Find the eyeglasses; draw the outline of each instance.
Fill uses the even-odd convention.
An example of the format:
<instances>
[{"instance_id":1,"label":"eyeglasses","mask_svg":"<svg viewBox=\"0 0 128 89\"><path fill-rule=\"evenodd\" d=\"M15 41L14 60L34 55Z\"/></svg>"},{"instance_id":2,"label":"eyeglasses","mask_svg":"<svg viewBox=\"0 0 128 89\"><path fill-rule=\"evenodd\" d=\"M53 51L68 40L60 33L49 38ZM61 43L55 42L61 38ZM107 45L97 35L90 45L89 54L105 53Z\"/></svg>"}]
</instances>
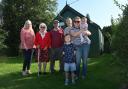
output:
<instances>
[{"instance_id":1,"label":"eyeglasses","mask_svg":"<svg viewBox=\"0 0 128 89\"><path fill-rule=\"evenodd\" d=\"M43 26L39 27L44 29L47 28Z\"/></svg>"},{"instance_id":2,"label":"eyeglasses","mask_svg":"<svg viewBox=\"0 0 128 89\"><path fill-rule=\"evenodd\" d=\"M80 21L74 21L74 23L80 23Z\"/></svg>"}]
</instances>

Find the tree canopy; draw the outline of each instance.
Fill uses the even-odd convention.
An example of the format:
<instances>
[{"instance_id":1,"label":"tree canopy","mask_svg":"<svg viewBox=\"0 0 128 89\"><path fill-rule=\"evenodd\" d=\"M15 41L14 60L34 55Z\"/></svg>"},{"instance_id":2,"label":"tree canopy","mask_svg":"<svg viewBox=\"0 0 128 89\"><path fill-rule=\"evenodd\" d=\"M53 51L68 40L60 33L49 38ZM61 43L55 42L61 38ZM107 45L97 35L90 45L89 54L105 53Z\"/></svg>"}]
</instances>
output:
<instances>
[{"instance_id":1,"label":"tree canopy","mask_svg":"<svg viewBox=\"0 0 128 89\"><path fill-rule=\"evenodd\" d=\"M35 30L35 33L38 29L38 27L40 22L44 22L48 25L52 20L55 16L56 8L57 4L57 0L2 0L3 12L3 18L4 20L3 29L8 32L8 35L5 41L5 44L6 42L8 48L8 52L9 56L14 56L18 55L19 51L19 46L20 40L19 40L20 35L19 37L20 30L24 24L25 21L29 19L32 21L34 30Z\"/></svg>"}]
</instances>

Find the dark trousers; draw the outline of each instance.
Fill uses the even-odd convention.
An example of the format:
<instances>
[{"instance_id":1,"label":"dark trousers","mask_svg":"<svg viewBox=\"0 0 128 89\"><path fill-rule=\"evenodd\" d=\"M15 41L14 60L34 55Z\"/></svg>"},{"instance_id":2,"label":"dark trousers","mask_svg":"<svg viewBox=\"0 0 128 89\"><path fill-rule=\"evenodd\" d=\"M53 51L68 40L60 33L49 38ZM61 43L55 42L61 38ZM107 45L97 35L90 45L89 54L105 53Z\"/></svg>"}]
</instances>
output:
<instances>
[{"instance_id":1,"label":"dark trousers","mask_svg":"<svg viewBox=\"0 0 128 89\"><path fill-rule=\"evenodd\" d=\"M33 53L33 49L29 49L27 50L23 49L24 62L23 63L23 70L22 68L23 71L30 70L30 67Z\"/></svg>"},{"instance_id":2,"label":"dark trousers","mask_svg":"<svg viewBox=\"0 0 128 89\"><path fill-rule=\"evenodd\" d=\"M55 60L59 60L59 63L60 71L63 71L64 67L63 67L62 54L62 48L51 48L50 51L50 68L51 72L54 72Z\"/></svg>"}]
</instances>

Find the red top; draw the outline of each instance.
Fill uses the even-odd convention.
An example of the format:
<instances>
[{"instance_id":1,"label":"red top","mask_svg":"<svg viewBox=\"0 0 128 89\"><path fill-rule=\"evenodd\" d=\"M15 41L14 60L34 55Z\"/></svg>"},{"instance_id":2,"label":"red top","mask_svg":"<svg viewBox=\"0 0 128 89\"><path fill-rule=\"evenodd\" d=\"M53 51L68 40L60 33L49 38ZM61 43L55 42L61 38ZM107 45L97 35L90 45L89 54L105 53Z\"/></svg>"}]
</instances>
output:
<instances>
[{"instance_id":1,"label":"red top","mask_svg":"<svg viewBox=\"0 0 128 89\"><path fill-rule=\"evenodd\" d=\"M50 31L51 41L51 47L54 48L58 48L63 46L64 40L64 34L63 29L59 28L59 30L55 31L53 29Z\"/></svg>"},{"instance_id":2,"label":"red top","mask_svg":"<svg viewBox=\"0 0 128 89\"><path fill-rule=\"evenodd\" d=\"M51 44L50 33L48 31L43 38L42 38L40 33L38 32L37 31L34 43L37 48L38 44L42 49L46 47L49 48L51 48Z\"/></svg>"}]
</instances>

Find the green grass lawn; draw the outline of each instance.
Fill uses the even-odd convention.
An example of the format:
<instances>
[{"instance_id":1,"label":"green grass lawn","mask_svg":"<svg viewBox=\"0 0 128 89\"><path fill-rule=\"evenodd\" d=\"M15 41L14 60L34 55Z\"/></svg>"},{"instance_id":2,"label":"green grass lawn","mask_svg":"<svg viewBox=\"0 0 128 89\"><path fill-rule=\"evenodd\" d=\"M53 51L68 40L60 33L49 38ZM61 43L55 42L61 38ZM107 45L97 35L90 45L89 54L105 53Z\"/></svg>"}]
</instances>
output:
<instances>
[{"instance_id":1,"label":"green grass lawn","mask_svg":"<svg viewBox=\"0 0 128 89\"><path fill-rule=\"evenodd\" d=\"M36 64L33 60L31 67L32 74L28 76L23 77L21 74L22 64L23 59L20 57L14 58L0 57L0 89L119 89L120 85L120 75L119 73L121 68L120 68L111 55L106 54L99 57L89 59L88 64L88 69L87 76L85 80L82 80L81 78L77 81L75 85L71 85L67 86L64 85L64 74L57 72L55 74L41 75L39 78L37 75L37 62ZM56 70L58 70L58 62L56 62ZM48 72L49 70L49 64L47 70Z\"/></svg>"}]
</instances>

